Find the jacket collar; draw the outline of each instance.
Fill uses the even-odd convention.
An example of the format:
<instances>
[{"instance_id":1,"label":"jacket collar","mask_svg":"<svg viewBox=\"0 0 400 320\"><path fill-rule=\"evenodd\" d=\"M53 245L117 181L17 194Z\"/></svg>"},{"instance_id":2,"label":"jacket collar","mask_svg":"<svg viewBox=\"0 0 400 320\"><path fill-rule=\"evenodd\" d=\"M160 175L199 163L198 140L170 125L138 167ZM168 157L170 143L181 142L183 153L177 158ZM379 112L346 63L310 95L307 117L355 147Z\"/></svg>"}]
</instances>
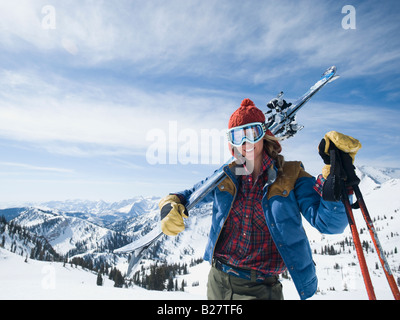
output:
<instances>
[{"instance_id":1,"label":"jacket collar","mask_svg":"<svg viewBox=\"0 0 400 320\"><path fill-rule=\"evenodd\" d=\"M230 163L224 166L223 170L232 180L236 185L238 185L238 181L240 176L242 176L246 174L246 169L243 164L237 164L236 159L232 158ZM267 181L264 186L264 188L274 183L276 180L278 173L278 171L275 165L275 161L271 158L271 162L267 168L267 173L268 177Z\"/></svg>"}]
</instances>

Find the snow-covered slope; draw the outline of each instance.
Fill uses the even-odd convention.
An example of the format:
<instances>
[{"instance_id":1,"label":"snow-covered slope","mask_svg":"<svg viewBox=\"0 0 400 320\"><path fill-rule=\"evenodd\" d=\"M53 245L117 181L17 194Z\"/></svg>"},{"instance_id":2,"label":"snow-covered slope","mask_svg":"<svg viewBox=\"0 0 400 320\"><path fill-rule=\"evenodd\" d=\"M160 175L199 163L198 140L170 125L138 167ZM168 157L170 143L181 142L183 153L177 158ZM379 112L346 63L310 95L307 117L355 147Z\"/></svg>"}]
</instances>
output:
<instances>
[{"instance_id":1,"label":"snow-covered slope","mask_svg":"<svg viewBox=\"0 0 400 320\"><path fill-rule=\"evenodd\" d=\"M378 189L389 180L395 180L400 179L400 169L390 168L381 168L366 166L360 166L356 168L356 173L358 177L359 177L361 181L359 186L362 191L364 195L371 193L374 190Z\"/></svg>"},{"instance_id":2,"label":"snow-covered slope","mask_svg":"<svg viewBox=\"0 0 400 320\"><path fill-rule=\"evenodd\" d=\"M96 286L97 275L80 267L72 267L68 264L52 262L46 262L31 260L24 262L25 258L0 248L0 300L81 300L163 300L174 299L178 300L199 299L204 299L203 295L190 294L182 292L172 292L149 291L138 287L128 288L114 288L114 282L103 276L103 286Z\"/></svg>"}]
</instances>

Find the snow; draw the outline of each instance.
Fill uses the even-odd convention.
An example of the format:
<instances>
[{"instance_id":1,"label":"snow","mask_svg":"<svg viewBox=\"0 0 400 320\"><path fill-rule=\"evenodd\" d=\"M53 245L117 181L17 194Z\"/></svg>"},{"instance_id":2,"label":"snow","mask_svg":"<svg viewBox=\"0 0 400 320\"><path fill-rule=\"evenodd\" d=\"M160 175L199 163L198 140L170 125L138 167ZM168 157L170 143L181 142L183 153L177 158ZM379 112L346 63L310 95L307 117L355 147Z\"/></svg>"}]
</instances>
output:
<instances>
[{"instance_id":1,"label":"snow","mask_svg":"<svg viewBox=\"0 0 400 320\"><path fill-rule=\"evenodd\" d=\"M95 273L72 267L68 264L64 267L62 263L36 261L28 259L28 262L24 262L25 258L0 248L0 281L1 285L0 296L0 300L82 300L86 300L90 299L95 300L153 300L170 299L174 300L205 299L201 294L190 294L182 292L171 292L149 291L138 287L128 288L113 288L114 282L105 277L103 286L96 286L97 275Z\"/></svg>"}]
</instances>

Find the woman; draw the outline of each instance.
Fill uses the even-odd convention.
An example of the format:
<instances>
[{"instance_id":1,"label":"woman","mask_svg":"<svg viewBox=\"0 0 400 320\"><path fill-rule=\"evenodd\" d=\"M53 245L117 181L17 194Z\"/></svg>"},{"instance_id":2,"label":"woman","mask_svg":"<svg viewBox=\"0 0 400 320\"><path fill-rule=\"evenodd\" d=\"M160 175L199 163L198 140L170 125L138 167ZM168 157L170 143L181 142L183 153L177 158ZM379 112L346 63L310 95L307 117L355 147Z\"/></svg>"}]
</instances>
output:
<instances>
[{"instance_id":1,"label":"woman","mask_svg":"<svg viewBox=\"0 0 400 320\"><path fill-rule=\"evenodd\" d=\"M312 296L317 289L317 279L309 241L303 228L301 214L317 229L322 233L341 233L348 224L344 207L341 202L329 202L322 199L320 192L324 178L317 180L306 172L300 162L285 162L281 153L281 146L279 142L265 126L265 116L250 99L245 99L229 119L228 141L232 152L242 165L238 165L236 161L224 168L226 177L204 201L213 201L212 223L204 258L212 264L208 279L207 292L208 299L283 299L282 286L278 279L279 274L288 269L301 299L306 299ZM191 189L169 195L160 201L162 231L168 235L175 235L184 230L183 218L189 218L185 205L188 198L202 183L202 181Z\"/></svg>"}]
</instances>

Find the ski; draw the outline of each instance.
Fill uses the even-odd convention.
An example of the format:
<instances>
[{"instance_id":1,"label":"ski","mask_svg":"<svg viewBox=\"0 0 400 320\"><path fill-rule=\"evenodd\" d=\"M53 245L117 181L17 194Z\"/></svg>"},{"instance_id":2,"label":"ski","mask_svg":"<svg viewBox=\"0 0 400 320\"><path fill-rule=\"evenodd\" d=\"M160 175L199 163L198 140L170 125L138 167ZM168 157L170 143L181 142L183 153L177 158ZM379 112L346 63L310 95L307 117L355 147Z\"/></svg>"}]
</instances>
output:
<instances>
[{"instance_id":1,"label":"ski","mask_svg":"<svg viewBox=\"0 0 400 320\"><path fill-rule=\"evenodd\" d=\"M332 66L325 71L318 82L315 83L308 91L295 101L292 105L287 108L282 110L279 105L273 110L269 110L266 114L267 118L266 124L270 131L276 136L285 139L292 137L304 127L296 124L296 114L315 94L327 84L339 78L336 74L336 67ZM283 96L283 92L280 92L277 97L278 101L282 100Z\"/></svg>"},{"instance_id":2,"label":"ski","mask_svg":"<svg viewBox=\"0 0 400 320\"><path fill-rule=\"evenodd\" d=\"M320 79L292 104L288 107L284 109L279 108L279 102L277 107L266 112L266 127L276 136L285 139L292 137L304 127L296 124L296 116L298 111L320 90L327 84L337 79L339 76L336 75L336 67L332 66L323 73ZM150 246L156 242L163 234L161 230L157 228L140 239L119 249L114 250L115 253L133 253L128 269L127 276L129 276ZM226 176L223 168L235 159L232 157L210 177L207 180L199 189L192 193L185 206L188 211L192 209L208 195ZM277 97L278 101L283 99L283 92L280 92Z\"/></svg>"}]
</instances>

